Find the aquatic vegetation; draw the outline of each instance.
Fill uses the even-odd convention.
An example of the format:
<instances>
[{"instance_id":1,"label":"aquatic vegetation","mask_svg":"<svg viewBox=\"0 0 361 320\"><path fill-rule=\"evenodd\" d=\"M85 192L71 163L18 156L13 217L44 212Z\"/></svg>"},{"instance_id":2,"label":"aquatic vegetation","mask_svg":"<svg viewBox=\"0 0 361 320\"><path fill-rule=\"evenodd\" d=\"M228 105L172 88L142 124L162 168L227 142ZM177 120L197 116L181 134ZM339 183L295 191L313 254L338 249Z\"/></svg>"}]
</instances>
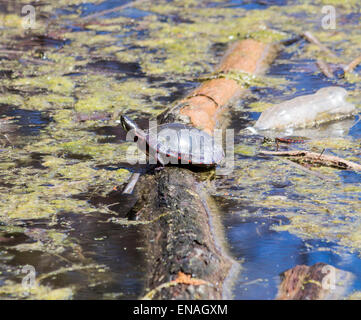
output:
<instances>
[{"instance_id":1,"label":"aquatic vegetation","mask_svg":"<svg viewBox=\"0 0 361 320\"><path fill-rule=\"evenodd\" d=\"M17 88L23 91L29 91L34 88L42 88L51 91L51 92L67 94L72 92L74 85L70 79L63 77L55 77L51 75L46 76L33 78L26 78L13 80L12 84Z\"/></svg>"},{"instance_id":2,"label":"aquatic vegetation","mask_svg":"<svg viewBox=\"0 0 361 320\"><path fill-rule=\"evenodd\" d=\"M37 286L28 290L24 290L23 285L12 282L8 281L7 280L6 284L0 287L0 296L10 299L18 299L41 300L68 300L72 298L73 294L71 288L52 289L46 286Z\"/></svg>"},{"instance_id":3,"label":"aquatic vegetation","mask_svg":"<svg viewBox=\"0 0 361 320\"><path fill-rule=\"evenodd\" d=\"M10 10L0 14L0 36L3 48L10 51L0 52L1 109L5 116L14 117L15 129L6 136L10 142L2 143L0 155L0 297L10 299L72 299L84 286L89 291L104 292L104 297L114 298L127 296L125 285L110 292L96 287L113 281L115 271L95 262L98 258L118 260L118 255L104 258L102 254L110 247L119 247L118 239L127 232L136 234L142 224L112 215L124 211L122 202L117 212L109 208L120 201L119 196L110 197L116 186L121 186L127 182L133 169L126 166L126 150L134 144L115 139L120 130L116 121L120 113L130 113L140 118L158 115L175 100L192 90L202 78L210 77L228 43L238 39L253 38L267 43L284 40L309 30L337 54L338 58L329 57L316 46L304 42L285 48L286 55L276 61L284 66L306 61L311 66L319 57L330 63L346 63L358 56L361 34L350 14L356 14L357 1L312 0L296 1L284 7L272 6L259 10L226 7L227 1L213 0L211 8L207 1L147 1L135 7L147 13L135 19L129 15L107 15L97 20L82 19L87 3L98 5L104 1L62 0L42 4L35 29L23 30L21 17ZM271 227L279 232L287 231L304 239L321 239L334 242L361 254L361 215L359 203L361 188L359 177L328 168L314 169L333 180L327 182L298 170L280 159L256 157L261 144L240 140L235 147L236 169L230 177L216 179L219 189L214 192L236 202L240 207L249 205L257 209L255 214L244 210L236 213L241 216L284 217L289 221ZM304 90L303 75L318 72L312 71L270 74L259 79L252 79L241 73L222 75L235 79L250 89L251 102L243 101L233 108L253 116L271 105L293 97ZM320 152L324 149L343 157L360 163L360 140L347 135L337 138L314 138L306 146ZM27 293L21 285L21 279L12 263L19 256L32 257L39 262L38 285ZM358 67L355 73L349 73L333 84L348 88L352 94L351 101L359 108L361 84ZM322 30L319 22L322 17L319 6L326 4L337 5L338 30ZM98 215L107 216L101 223L108 227L107 231L118 230L119 234L108 240L105 230L80 244L87 234L85 219L98 231ZM79 283L61 284L53 279L67 279L66 272L79 272ZM127 265L128 271L142 259L137 257ZM105 112L109 117L90 118L97 112ZM39 37L45 36L54 40L39 44ZM79 121L76 114L91 115ZM37 132L29 134L31 128L40 126ZM131 292L141 293L140 285ZM42 230L33 230L38 223ZM39 125L41 116L46 123Z\"/></svg>"}]
</instances>

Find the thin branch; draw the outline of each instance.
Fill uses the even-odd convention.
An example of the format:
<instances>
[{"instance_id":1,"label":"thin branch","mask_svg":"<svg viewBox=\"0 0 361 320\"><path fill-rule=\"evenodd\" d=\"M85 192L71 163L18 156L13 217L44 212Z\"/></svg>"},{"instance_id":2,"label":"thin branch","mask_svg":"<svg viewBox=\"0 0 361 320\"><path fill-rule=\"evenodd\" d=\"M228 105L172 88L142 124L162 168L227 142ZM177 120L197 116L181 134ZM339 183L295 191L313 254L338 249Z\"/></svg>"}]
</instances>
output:
<instances>
[{"instance_id":1,"label":"thin branch","mask_svg":"<svg viewBox=\"0 0 361 320\"><path fill-rule=\"evenodd\" d=\"M317 60L317 62L316 63L321 72L328 78L334 78L334 76L328 64L322 60Z\"/></svg>"},{"instance_id":2,"label":"thin branch","mask_svg":"<svg viewBox=\"0 0 361 320\"><path fill-rule=\"evenodd\" d=\"M309 163L314 164L326 166L333 167L341 169L347 169L357 171L361 171L361 165L341 158L339 157L321 154L316 153L307 151L261 151L259 155L266 155L283 156L290 157L290 160L298 162L302 160Z\"/></svg>"},{"instance_id":3,"label":"thin branch","mask_svg":"<svg viewBox=\"0 0 361 320\"><path fill-rule=\"evenodd\" d=\"M344 70L345 74L347 72L352 72L361 62L361 55L356 58L350 63L345 67L344 66Z\"/></svg>"},{"instance_id":4,"label":"thin branch","mask_svg":"<svg viewBox=\"0 0 361 320\"><path fill-rule=\"evenodd\" d=\"M71 267L63 267L57 270L44 274L43 274L36 279L37 282L39 283L45 279L51 277L64 273L76 271L81 271L85 269L94 269L99 268L99 265L93 264L90 265L82 266L75 265Z\"/></svg>"},{"instance_id":5,"label":"thin branch","mask_svg":"<svg viewBox=\"0 0 361 320\"><path fill-rule=\"evenodd\" d=\"M131 7L140 3L144 2L146 0L134 0L136 1L132 1L120 6L117 6L117 7L105 10L89 15L82 18L80 19L84 20L88 20L97 18L105 15L111 13L115 12L120 11L129 7Z\"/></svg>"},{"instance_id":6,"label":"thin branch","mask_svg":"<svg viewBox=\"0 0 361 320\"><path fill-rule=\"evenodd\" d=\"M338 59L339 57L332 51L320 42L311 32L308 31L303 34L303 35L305 39L311 43L312 43L318 46L320 49L331 57L336 58Z\"/></svg>"}]
</instances>

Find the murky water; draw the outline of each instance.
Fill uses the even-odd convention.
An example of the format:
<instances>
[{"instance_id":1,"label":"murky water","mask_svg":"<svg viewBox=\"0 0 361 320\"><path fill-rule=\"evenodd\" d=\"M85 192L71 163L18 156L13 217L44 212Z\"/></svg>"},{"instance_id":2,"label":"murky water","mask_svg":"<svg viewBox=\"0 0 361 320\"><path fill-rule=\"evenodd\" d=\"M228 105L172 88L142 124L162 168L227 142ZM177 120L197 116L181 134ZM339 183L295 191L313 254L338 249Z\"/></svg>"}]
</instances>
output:
<instances>
[{"instance_id":1,"label":"murky water","mask_svg":"<svg viewBox=\"0 0 361 320\"><path fill-rule=\"evenodd\" d=\"M119 112L125 112L143 125L149 117L157 114L198 85L198 79L211 72L223 54L230 40L251 36L257 37L270 27L270 38L289 38L307 29L312 30L348 63L358 54L360 32L356 28L360 18L359 7L339 7L339 29L329 33L320 30L320 6L323 0L305 1L267 0L255 1L145 1L141 5L107 13L101 19L88 21L86 17L121 5L126 1L73 1L50 5L42 1L36 5L39 26L36 30L24 31L18 13L23 5L22 1L0 1L1 27L0 32L4 51L0 51L0 77L2 81L0 103L0 185L0 297L10 299L66 299L135 299L144 294L144 275L146 271L145 243L142 237L142 226L127 223L127 218L116 224L110 218L124 218L134 203L134 199L122 196L116 187L124 185L131 172L146 173L146 168L128 165L125 158L125 134L116 121ZM232 175L217 178L217 191L214 196L219 206L231 253L242 265L242 271L234 286L234 299L275 299L280 273L299 264L311 265L323 261L357 276L350 292L361 290L361 217L361 177L359 173L329 169L319 169L332 183L304 173L278 159L257 157L262 146L262 137L252 135L244 129L253 124L264 106L316 91L320 88L331 85L343 86L352 93L353 102L359 105L361 81L357 78L329 80L318 71L315 60L319 55L327 60L319 51L302 40L283 50L266 75L279 81L263 87L251 87L248 96L231 107L231 128L235 129L236 166ZM302 132L312 140L303 145L290 147L328 152L360 162L361 122L356 123L359 116ZM40 287L31 292L25 292L21 285L24 265L34 266ZM356 74L361 71L360 66L355 69ZM341 63L331 59L330 64Z\"/></svg>"}]
</instances>

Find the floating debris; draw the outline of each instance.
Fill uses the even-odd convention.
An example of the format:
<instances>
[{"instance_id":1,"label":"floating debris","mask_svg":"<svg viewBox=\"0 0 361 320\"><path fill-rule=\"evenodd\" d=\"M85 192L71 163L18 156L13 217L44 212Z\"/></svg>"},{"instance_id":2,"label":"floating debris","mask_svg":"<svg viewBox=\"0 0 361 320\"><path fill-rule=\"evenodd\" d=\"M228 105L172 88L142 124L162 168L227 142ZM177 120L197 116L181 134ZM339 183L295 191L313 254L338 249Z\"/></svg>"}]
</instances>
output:
<instances>
[{"instance_id":1,"label":"floating debris","mask_svg":"<svg viewBox=\"0 0 361 320\"><path fill-rule=\"evenodd\" d=\"M326 122L345 118L355 113L356 109L354 105L346 101L347 92L344 88L336 87L328 87L318 90L315 94L300 96L293 99L273 106L263 112L257 121L254 127L260 130L265 130L309 127Z\"/></svg>"}]
</instances>

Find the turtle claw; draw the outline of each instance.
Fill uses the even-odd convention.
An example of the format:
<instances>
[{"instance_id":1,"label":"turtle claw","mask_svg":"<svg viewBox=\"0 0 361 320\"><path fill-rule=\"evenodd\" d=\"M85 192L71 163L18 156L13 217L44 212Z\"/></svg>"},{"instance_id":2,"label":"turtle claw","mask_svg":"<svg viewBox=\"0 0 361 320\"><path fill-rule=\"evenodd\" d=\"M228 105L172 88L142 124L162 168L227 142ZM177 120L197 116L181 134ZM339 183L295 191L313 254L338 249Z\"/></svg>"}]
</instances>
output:
<instances>
[{"instance_id":1,"label":"turtle claw","mask_svg":"<svg viewBox=\"0 0 361 320\"><path fill-rule=\"evenodd\" d=\"M161 165L163 166L159 166L154 169L157 173L158 172L161 171L165 169L165 166Z\"/></svg>"}]
</instances>

